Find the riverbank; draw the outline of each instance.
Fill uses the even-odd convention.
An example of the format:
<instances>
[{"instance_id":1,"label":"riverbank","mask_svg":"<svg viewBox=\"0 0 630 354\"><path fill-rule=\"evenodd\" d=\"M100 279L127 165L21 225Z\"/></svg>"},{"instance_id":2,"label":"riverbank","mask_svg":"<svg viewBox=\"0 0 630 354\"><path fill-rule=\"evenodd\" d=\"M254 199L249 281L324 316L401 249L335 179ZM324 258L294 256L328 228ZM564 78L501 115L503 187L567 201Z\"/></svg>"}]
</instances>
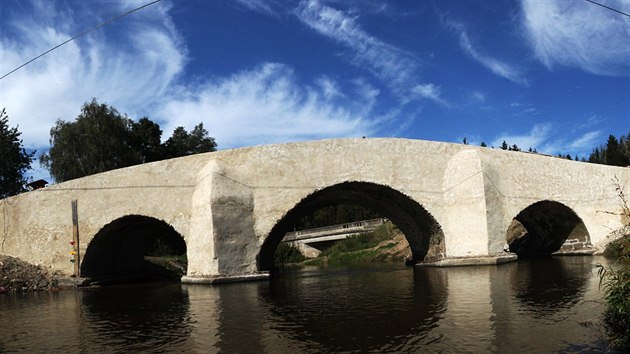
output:
<instances>
[{"instance_id":1,"label":"riverbank","mask_svg":"<svg viewBox=\"0 0 630 354\"><path fill-rule=\"evenodd\" d=\"M58 282L54 274L39 266L31 264L14 257L0 255L0 293L15 292L21 292L45 290L50 290L58 287Z\"/></svg>"}]
</instances>

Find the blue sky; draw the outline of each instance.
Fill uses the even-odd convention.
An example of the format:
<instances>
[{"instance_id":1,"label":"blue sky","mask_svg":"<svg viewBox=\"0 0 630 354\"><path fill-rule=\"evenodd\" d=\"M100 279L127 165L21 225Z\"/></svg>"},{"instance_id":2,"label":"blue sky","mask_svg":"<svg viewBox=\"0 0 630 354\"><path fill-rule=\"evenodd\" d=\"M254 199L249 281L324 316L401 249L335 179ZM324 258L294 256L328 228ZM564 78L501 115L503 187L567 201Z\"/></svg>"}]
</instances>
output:
<instances>
[{"instance_id":1,"label":"blue sky","mask_svg":"<svg viewBox=\"0 0 630 354\"><path fill-rule=\"evenodd\" d=\"M10 126L19 125L25 147L43 152L48 148L49 130L57 119L74 120L83 104L94 97L135 119L147 116L161 125L166 140L176 126L192 127L202 121L221 149L335 137L399 137L460 143L465 136L473 144L499 145L503 141L542 152L586 156L610 134L621 135L630 133L630 18L582 0L494 1L485 0L401 1L235 1L162 0L67 44L0 80L0 106L8 110ZM3 0L0 12L0 76L70 37L151 0L131 1L100 0L37 1ZM629 0L601 0L605 5L630 13ZM33 177L47 176L36 162Z\"/></svg>"}]
</instances>

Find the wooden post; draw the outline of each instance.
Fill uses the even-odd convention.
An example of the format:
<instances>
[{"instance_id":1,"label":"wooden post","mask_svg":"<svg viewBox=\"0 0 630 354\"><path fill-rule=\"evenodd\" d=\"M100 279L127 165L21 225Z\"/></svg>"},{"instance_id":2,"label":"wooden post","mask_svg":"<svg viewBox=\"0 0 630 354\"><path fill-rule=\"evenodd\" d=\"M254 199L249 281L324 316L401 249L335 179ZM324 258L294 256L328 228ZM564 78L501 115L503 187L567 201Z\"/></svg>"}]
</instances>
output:
<instances>
[{"instance_id":1,"label":"wooden post","mask_svg":"<svg viewBox=\"0 0 630 354\"><path fill-rule=\"evenodd\" d=\"M79 234L78 219L78 215L77 200L72 200L71 204L72 210L73 235L73 240L74 262L74 277L80 277L80 253Z\"/></svg>"}]
</instances>

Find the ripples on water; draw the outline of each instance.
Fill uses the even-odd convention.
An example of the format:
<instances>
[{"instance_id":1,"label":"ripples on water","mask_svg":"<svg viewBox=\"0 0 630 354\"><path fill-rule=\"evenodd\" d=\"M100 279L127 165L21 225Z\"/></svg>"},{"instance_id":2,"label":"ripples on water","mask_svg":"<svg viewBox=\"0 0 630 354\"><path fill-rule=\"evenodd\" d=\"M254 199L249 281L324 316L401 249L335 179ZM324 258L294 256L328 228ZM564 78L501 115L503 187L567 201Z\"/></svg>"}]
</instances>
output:
<instances>
[{"instance_id":1,"label":"ripples on water","mask_svg":"<svg viewBox=\"0 0 630 354\"><path fill-rule=\"evenodd\" d=\"M56 292L0 296L0 352L153 352L298 353L343 352L352 353L375 352L489 352L506 353L605 352L606 346L599 326L604 308L594 264L602 259L586 256L526 260L499 266L447 268L406 268L395 264L337 268L284 268L272 281L214 286L170 284L118 286Z\"/></svg>"}]
</instances>

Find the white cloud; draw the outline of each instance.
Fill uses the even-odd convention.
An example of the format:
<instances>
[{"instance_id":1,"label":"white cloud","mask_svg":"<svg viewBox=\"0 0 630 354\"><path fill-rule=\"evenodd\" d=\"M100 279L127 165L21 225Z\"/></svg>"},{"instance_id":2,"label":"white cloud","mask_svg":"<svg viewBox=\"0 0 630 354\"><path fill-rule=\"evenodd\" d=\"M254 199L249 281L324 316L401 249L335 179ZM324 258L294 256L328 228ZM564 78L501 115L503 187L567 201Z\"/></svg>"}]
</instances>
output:
<instances>
[{"instance_id":1,"label":"white cloud","mask_svg":"<svg viewBox=\"0 0 630 354\"><path fill-rule=\"evenodd\" d=\"M261 13L267 15L277 16L278 14L277 8L283 4L276 4L275 1L269 0L234 0L239 4L245 7L250 10Z\"/></svg>"},{"instance_id":2,"label":"white cloud","mask_svg":"<svg viewBox=\"0 0 630 354\"><path fill-rule=\"evenodd\" d=\"M527 39L537 58L550 69L555 65L574 67L594 74L626 76L630 74L630 29L627 17L585 1L546 1L522 0L522 19ZM606 5L630 13L630 2L626 0L601 1Z\"/></svg>"},{"instance_id":3,"label":"white cloud","mask_svg":"<svg viewBox=\"0 0 630 354\"><path fill-rule=\"evenodd\" d=\"M496 75L525 86L528 85L527 80L522 75L521 71L508 64L483 54L473 47L465 30L463 30L462 26L457 24L450 24L459 31L459 45L462 50L476 61Z\"/></svg>"},{"instance_id":4,"label":"white cloud","mask_svg":"<svg viewBox=\"0 0 630 354\"><path fill-rule=\"evenodd\" d=\"M555 129L553 124L549 123L535 124L528 133L519 135L503 134L493 140L492 144L495 148L500 146L504 140L511 146L515 144L524 151L531 147L541 153L553 155L562 154L566 154L577 155L585 157L590 153L594 146L597 146L602 134L600 131L590 131L578 136L567 136L568 132Z\"/></svg>"},{"instance_id":5,"label":"white cloud","mask_svg":"<svg viewBox=\"0 0 630 354\"><path fill-rule=\"evenodd\" d=\"M316 80L316 84L320 87L326 99L330 99L334 98L338 96L343 96L336 82L330 78L326 76L322 76Z\"/></svg>"},{"instance_id":6,"label":"white cloud","mask_svg":"<svg viewBox=\"0 0 630 354\"><path fill-rule=\"evenodd\" d=\"M176 126L185 126L188 130L201 121L222 148L308 139L371 135L380 118L370 116L380 91L360 79L352 81L349 92L343 92L338 82L325 75L306 85L301 84L289 66L270 63L226 77L217 77L199 84L177 83L185 68L187 52L165 6L160 3L127 17L117 24L115 38L104 28L65 45L0 81L0 107L6 107L12 127L19 124L25 146L38 149L40 153L48 147L49 131L57 119L72 120L78 115L81 105L96 96L99 102L109 104L133 118L147 115L162 126L166 138ZM0 33L0 54L3 70L15 67L83 30L72 19L78 9L62 8L60 3L34 2L35 10L14 15L15 21L10 24L10 31ZM128 10L130 3L122 2L118 11ZM42 174L38 169L33 175Z\"/></svg>"},{"instance_id":7,"label":"white cloud","mask_svg":"<svg viewBox=\"0 0 630 354\"><path fill-rule=\"evenodd\" d=\"M414 89L419 85L424 86L433 84L420 84L414 79L419 76L420 68L416 59L402 50L386 43L364 31L358 22L358 18L331 7L322 5L318 0L301 1L295 13L299 20L323 36L330 38L350 49L350 60L353 65L363 68L380 80L404 103L408 102L418 96ZM427 98L442 104L446 101L437 95L420 96L419 97Z\"/></svg>"},{"instance_id":8,"label":"white cloud","mask_svg":"<svg viewBox=\"0 0 630 354\"><path fill-rule=\"evenodd\" d=\"M551 123L543 123L534 125L532 129L527 134L519 135L513 135L503 134L496 138L490 145L497 147L501 146L502 142L505 141L510 145L516 144L520 148L524 150L531 148L537 148L540 152L540 147L547 141L551 134L553 126Z\"/></svg>"},{"instance_id":9,"label":"white cloud","mask_svg":"<svg viewBox=\"0 0 630 354\"><path fill-rule=\"evenodd\" d=\"M430 99L445 106L449 104L440 97L440 87L433 84L425 84L423 85L418 85L413 88L412 92L418 95L423 98Z\"/></svg>"},{"instance_id":10,"label":"white cloud","mask_svg":"<svg viewBox=\"0 0 630 354\"><path fill-rule=\"evenodd\" d=\"M49 130L57 119L72 120L78 115L81 105L94 97L132 115L137 111L145 110L155 104L182 71L186 61L186 49L181 46L178 33L174 30L169 18L163 5L157 4L142 10L146 16L131 15L116 23L122 29L115 38L109 38L105 30L95 31L63 46L6 77L0 81L0 106L6 107L12 125L20 125L25 146L37 148L48 146ZM13 18L6 19L9 30L0 33L0 54L3 72L16 67L39 54L83 31L73 20L73 12L59 3L45 2L28 3L35 8L25 13L14 14ZM150 22L145 22L144 17L150 18Z\"/></svg>"},{"instance_id":11,"label":"white cloud","mask_svg":"<svg viewBox=\"0 0 630 354\"><path fill-rule=\"evenodd\" d=\"M338 104L339 95L331 95L329 89L319 83L311 87L299 85L291 68L278 63L267 63L253 70L244 71L229 77L206 83L198 87L188 87L183 89L178 98L174 97L158 111L159 116L172 118L165 127L165 134L180 125L189 129L201 121L222 148L330 137L365 136L373 133L375 121L368 119L372 105L359 97L351 97ZM336 83L328 79L324 80L331 86L336 87Z\"/></svg>"},{"instance_id":12,"label":"white cloud","mask_svg":"<svg viewBox=\"0 0 630 354\"><path fill-rule=\"evenodd\" d=\"M584 134L568 144L568 149L572 151L589 151L599 144L597 143L602 135L600 131L593 131Z\"/></svg>"}]
</instances>

